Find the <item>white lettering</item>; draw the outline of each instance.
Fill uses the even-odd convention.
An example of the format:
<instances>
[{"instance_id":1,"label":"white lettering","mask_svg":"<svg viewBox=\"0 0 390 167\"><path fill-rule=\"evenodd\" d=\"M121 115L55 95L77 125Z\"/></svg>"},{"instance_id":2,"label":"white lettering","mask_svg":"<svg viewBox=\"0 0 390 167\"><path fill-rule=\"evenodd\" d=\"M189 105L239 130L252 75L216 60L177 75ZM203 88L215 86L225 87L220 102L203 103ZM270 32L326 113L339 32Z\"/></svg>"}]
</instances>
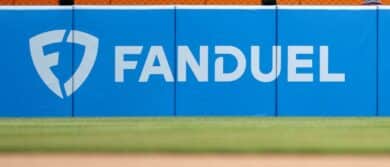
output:
<instances>
[{"instance_id":1,"label":"white lettering","mask_svg":"<svg viewBox=\"0 0 390 167\"><path fill-rule=\"evenodd\" d=\"M193 55L188 46L178 46L178 54L177 63L178 71L177 69L178 82L182 82L187 80L187 70L186 65L188 65L192 71L194 75L199 82L207 82L208 80L208 46L200 46L199 57L199 63L197 63Z\"/></svg>"},{"instance_id":2,"label":"white lettering","mask_svg":"<svg viewBox=\"0 0 390 167\"><path fill-rule=\"evenodd\" d=\"M343 73L335 73L333 74L329 73L329 67L328 50L328 46L320 46L320 81L323 82L345 82L345 74Z\"/></svg>"},{"instance_id":3,"label":"white lettering","mask_svg":"<svg viewBox=\"0 0 390 167\"><path fill-rule=\"evenodd\" d=\"M253 77L257 80L261 82L271 82L275 80L280 74L281 68L281 47L279 46L273 46L272 49L272 70L268 73L266 74L261 71L261 67L260 66L261 62L260 57L260 46L252 46L251 49L251 70Z\"/></svg>"},{"instance_id":4,"label":"white lettering","mask_svg":"<svg viewBox=\"0 0 390 167\"><path fill-rule=\"evenodd\" d=\"M137 55L141 54L142 50L142 46L116 46L115 49L115 82L121 83L124 82L124 71L127 70L131 69L135 69L137 65L137 61L125 61L124 59L125 55Z\"/></svg>"},{"instance_id":5,"label":"white lettering","mask_svg":"<svg viewBox=\"0 0 390 167\"><path fill-rule=\"evenodd\" d=\"M164 78L166 82L173 82L174 80L173 76L166 57L164 50L162 46L152 46L149 51L148 55L145 61L145 64L141 73L141 75L139 79L139 82L148 82L150 76L153 75L163 75ZM155 59L156 60L158 60L159 64L159 66L154 66Z\"/></svg>"},{"instance_id":6,"label":"white lettering","mask_svg":"<svg viewBox=\"0 0 390 167\"><path fill-rule=\"evenodd\" d=\"M215 81L218 82L229 82L237 80L242 76L245 71L246 66L246 62L245 57L241 50L233 46L216 46L215 49L215 54L223 54L232 55L235 59L237 61L237 65L234 71L230 73L225 73L224 70L224 58L222 57L217 58L215 62Z\"/></svg>"},{"instance_id":7,"label":"white lettering","mask_svg":"<svg viewBox=\"0 0 390 167\"><path fill-rule=\"evenodd\" d=\"M297 59L297 55L300 54L306 54L310 55L313 54L313 46L288 46L288 81L291 82L313 82L313 75L312 73L308 73L302 74L297 73L297 69L300 68L312 68L312 59L301 60Z\"/></svg>"}]
</instances>

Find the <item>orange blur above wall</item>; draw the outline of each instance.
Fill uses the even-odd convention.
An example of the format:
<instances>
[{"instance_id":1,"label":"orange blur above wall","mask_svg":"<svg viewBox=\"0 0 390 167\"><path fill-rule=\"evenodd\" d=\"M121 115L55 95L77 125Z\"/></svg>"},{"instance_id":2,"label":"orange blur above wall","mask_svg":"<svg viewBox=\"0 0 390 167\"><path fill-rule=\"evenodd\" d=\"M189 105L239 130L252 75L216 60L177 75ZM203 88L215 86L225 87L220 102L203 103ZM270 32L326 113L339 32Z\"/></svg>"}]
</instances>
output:
<instances>
[{"instance_id":1,"label":"orange blur above wall","mask_svg":"<svg viewBox=\"0 0 390 167\"><path fill-rule=\"evenodd\" d=\"M382 4L385 5L390 5L390 0L381 0Z\"/></svg>"},{"instance_id":2,"label":"orange blur above wall","mask_svg":"<svg viewBox=\"0 0 390 167\"><path fill-rule=\"evenodd\" d=\"M11 0L14 2L10 2L14 5L59 5L59 0ZM1 1L2 1L4 0L0 0ZM9 0L5 0L7 1Z\"/></svg>"},{"instance_id":3,"label":"orange blur above wall","mask_svg":"<svg viewBox=\"0 0 390 167\"><path fill-rule=\"evenodd\" d=\"M200 5L257 5L261 4L261 0L74 0L74 4L85 5L145 5L166 5L177 4ZM277 0L278 5L361 5L364 0ZM0 0L0 5L59 5L59 0ZM390 0L381 0L382 4L386 5L390 5Z\"/></svg>"},{"instance_id":4,"label":"orange blur above wall","mask_svg":"<svg viewBox=\"0 0 390 167\"><path fill-rule=\"evenodd\" d=\"M166 5L173 4L184 4L195 5L214 4L224 4L229 5L227 4L235 5L233 4L242 5L257 5L261 4L261 0L75 0L75 4L102 4L123 5L161 5L168 4Z\"/></svg>"},{"instance_id":5,"label":"orange blur above wall","mask_svg":"<svg viewBox=\"0 0 390 167\"><path fill-rule=\"evenodd\" d=\"M161 5L168 4L204 4L204 0L110 0L112 5L124 5L128 4L139 5L150 5L157 4Z\"/></svg>"},{"instance_id":6,"label":"orange blur above wall","mask_svg":"<svg viewBox=\"0 0 390 167\"><path fill-rule=\"evenodd\" d=\"M225 5L257 5L261 4L262 0L75 0L75 4L102 4L125 5L149 5L154 4L158 5L169 4L187 4L191 5L192 4L205 5L209 4L210 5L216 4ZM283 5L361 5L365 0L277 0L277 3ZM390 0L381 0L386 4L390 4Z\"/></svg>"},{"instance_id":7,"label":"orange blur above wall","mask_svg":"<svg viewBox=\"0 0 390 167\"><path fill-rule=\"evenodd\" d=\"M75 5L76 4L91 5L105 5L110 4L110 0L74 0Z\"/></svg>"},{"instance_id":8,"label":"orange blur above wall","mask_svg":"<svg viewBox=\"0 0 390 167\"><path fill-rule=\"evenodd\" d=\"M13 0L1 0L0 3L0 5L12 5L13 4Z\"/></svg>"},{"instance_id":9,"label":"orange blur above wall","mask_svg":"<svg viewBox=\"0 0 390 167\"><path fill-rule=\"evenodd\" d=\"M364 2L361 0L301 0L301 4L310 5L360 5Z\"/></svg>"},{"instance_id":10,"label":"orange blur above wall","mask_svg":"<svg viewBox=\"0 0 390 167\"><path fill-rule=\"evenodd\" d=\"M281 5L362 5L364 1L365 0L277 0L277 3ZM389 2L390 2L390 0L385 0Z\"/></svg>"}]
</instances>

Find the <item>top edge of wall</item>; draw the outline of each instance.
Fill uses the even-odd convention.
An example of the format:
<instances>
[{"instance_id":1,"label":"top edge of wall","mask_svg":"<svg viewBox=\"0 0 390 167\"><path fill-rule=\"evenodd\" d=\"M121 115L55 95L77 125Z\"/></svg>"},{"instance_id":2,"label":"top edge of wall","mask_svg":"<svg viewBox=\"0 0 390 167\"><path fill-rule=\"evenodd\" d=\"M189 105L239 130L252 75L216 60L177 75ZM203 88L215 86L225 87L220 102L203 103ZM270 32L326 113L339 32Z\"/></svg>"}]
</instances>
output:
<instances>
[{"instance_id":1,"label":"top edge of wall","mask_svg":"<svg viewBox=\"0 0 390 167\"><path fill-rule=\"evenodd\" d=\"M74 5L74 9L82 9L95 10L93 9L102 10L110 10L114 9L117 10L124 10L128 9L137 10L158 10L171 9L175 9L175 5Z\"/></svg>"},{"instance_id":2,"label":"top edge of wall","mask_svg":"<svg viewBox=\"0 0 390 167\"><path fill-rule=\"evenodd\" d=\"M377 7L380 9L387 9L385 10L390 9L390 5L381 5Z\"/></svg>"},{"instance_id":3,"label":"top edge of wall","mask_svg":"<svg viewBox=\"0 0 390 167\"><path fill-rule=\"evenodd\" d=\"M278 5L277 7L278 9L289 10L375 10L377 9L377 5Z\"/></svg>"},{"instance_id":4,"label":"top edge of wall","mask_svg":"<svg viewBox=\"0 0 390 167\"><path fill-rule=\"evenodd\" d=\"M46 5L42 6L32 5L26 6L22 6L16 5L18 6L0 6L0 10L71 10L74 8L71 6L60 6Z\"/></svg>"},{"instance_id":5,"label":"top edge of wall","mask_svg":"<svg viewBox=\"0 0 390 167\"><path fill-rule=\"evenodd\" d=\"M213 10L217 10L222 9L220 10L233 9L231 10L240 9L252 10L263 9L276 9L276 6L274 5L269 6L263 5L176 5L176 9L187 9L192 10L190 9L199 10L207 10L211 9Z\"/></svg>"},{"instance_id":6,"label":"top edge of wall","mask_svg":"<svg viewBox=\"0 0 390 167\"><path fill-rule=\"evenodd\" d=\"M61 10L84 9L88 9L92 10L95 9L100 10L125 9L144 10L167 9L185 9L192 10L190 9L199 10L207 10L211 9L216 10L220 9L224 10L228 9L234 10L238 9L257 10L277 9L290 10L374 10L379 8L382 9L390 9L390 5L366 5L368 6L360 5L351 5L353 6L345 5L285 5L273 5L269 6L261 5L84 5L62 6L54 6L50 5L38 6L0 6L0 10Z\"/></svg>"}]
</instances>

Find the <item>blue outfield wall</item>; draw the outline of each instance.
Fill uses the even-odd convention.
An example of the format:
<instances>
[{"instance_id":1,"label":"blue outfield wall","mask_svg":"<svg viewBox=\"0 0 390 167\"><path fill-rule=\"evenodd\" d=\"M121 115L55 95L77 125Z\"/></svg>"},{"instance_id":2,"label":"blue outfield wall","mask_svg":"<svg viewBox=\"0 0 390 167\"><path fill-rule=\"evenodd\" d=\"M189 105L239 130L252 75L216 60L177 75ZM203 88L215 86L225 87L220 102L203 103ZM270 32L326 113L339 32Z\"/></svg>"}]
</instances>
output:
<instances>
[{"instance_id":1,"label":"blue outfield wall","mask_svg":"<svg viewBox=\"0 0 390 167\"><path fill-rule=\"evenodd\" d=\"M390 116L390 62L390 31L389 33L390 25L390 7L379 7L378 16L378 35L379 39L378 52L378 79L379 83L378 88L378 95L379 111L378 116Z\"/></svg>"},{"instance_id":2,"label":"blue outfield wall","mask_svg":"<svg viewBox=\"0 0 390 167\"><path fill-rule=\"evenodd\" d=\"M72 71L72 45L62 40L68 35L68 30L72 29L72 14L71 7L67 7L59 10L17 10L7 9L1 8L0 13L0 42L1 53L0 70L1 80L0 85L1 89L0 98L0 116L5 117L22 117L45 116L72 116L72 98L59 98L63 93L63 89L57 86L66 82L71 75ZM49 53L53 54L51 64L41 63L47 61L42 56ZM52 65L52 72L47 72L36 69L35 66L39 66L43 69ZM36 38L40 33L54 30L52 34L42 35L41 38ZM47 79L43 83L38 73L45 75ZM48 40L48 36L56 36ZM34 48L33 54L29 48ZM47 43L52 43L51 45L45 46ZM61 66L55 66L60 62ZM57 53L62 53L59 55L54 55ZM30 45L30 42L35 44ZM37 40L42 39L42 41Z\"/></svg>"},{"instance_id":3,"label":"blue outfield wall","mask_svg":"<svg viewBox=\"0 0 390 167\"><path fill-rule=\"evenodd\" d=\"M106 10L86 9L75 7L74 16L74 29L89 33L99 38L99 45L98 54L92 71L82 86L74 95L74 116L170 116L174 114L174 87L175 83L172 81L165 82L164 77L160 75L152 75L145 81L139 81L144 66L146 66L146 59L152 46L159 46L158 48L163 49L166 57L166 61L170 63L168 68L173 72L175 68L174 53L174 41L175 35L174 20L175 14L174 7L168 7L163 9L129 10ZM115 76L116 72L115 66L120 66L115 60L131 60L138 61L136 70L121 70L123 74L119 77ZM79 64L84 52L83 48L79 48L75 50L75 64ZM150 57L149 64L162 63ZM78 66L74 66L75 70Z\"/></svg>"},{"instance_id":4,"label":"blue outfield wall","mask_svg":"<svg viewBox=\"0 0 390 167\"><path fill-rule=\"evenodd\" d=\"M60 116L390 116L390 81L387 77L390 73L390 48L386 46L390 43L390 8L373 6L335 6L331 7L301 6L86 6L61 7L0 7L1 36L0 40L3 60L0 64L2 79L0 86L3 90L0 95L0 117Z\"/></svg>"},{"instance_id":5,"label":"blue outfield wall","mask_svg":"<svg viewBox=\"0 0 390 167\"><path fill-rule=\"evenodd\" d=\"M275 12L274 8L259 10L240 10L197 8L178 7L176 13L176 42L177 46L186 47L191 50L198 63L201 62L201 55L200 50L205 49L209 56L204 58L208 63L208 76L202 79L198 73L198 79L190 69L186 71L186 81L180 80L176 83L176 109L177 115L183 116L194 115L207 115L211 116L226 115L238 115L275 116L275 82L264 83L260 83L253 78L250 70L251 50L251 45L258 45L261 51L262 70L269 72L272 67L272 62L271 58L272 50L272 46L276 44L275 35L276 35ZM238 50L246 63L247 68L243 69L241 77L233 78L226 80L216 78L215 63L217 59L224 61L223 71L229 73L244 65L239 65L233 56L219 51L229 46L235 46L229 48ZM183 71L186 65L179 57L183 55L178 53L177 67L183 67L176 70ZM271 75L275 75L276 71L272 73Z\"/></svg>"},{"instance_id":6,"label":"blue outfield wall","mask_svg":"<svg viewBox=\"0 0 390 167\"><path fill-rule=\"evenodd\" d=\"M376 21L377 13L376 8L367 8L358 10L322 9L313 10L311 9L305 10L299 9L281 8L278 13L278 44L283 45L282 54L282 63L281 74L278 81L278 115L283 116L304 116L308 115L325 116L376 116L376 74L377 30ZM288 52L291 51L293 46L305 46L310 52L297 54L298 59L311 62L312 66L299 68L296 70L302 75L311 75L309 80L296 82L291 78L288 77L288 65L293 63L288 62ZM319 70L328 64L327 70L322 70L340 75L344 75L344 82L339 81L327 80ZM324 61L325 56L327 57L328 63ZM324 55L327 51L328 55Z\"/></svg>"}]
</instances>

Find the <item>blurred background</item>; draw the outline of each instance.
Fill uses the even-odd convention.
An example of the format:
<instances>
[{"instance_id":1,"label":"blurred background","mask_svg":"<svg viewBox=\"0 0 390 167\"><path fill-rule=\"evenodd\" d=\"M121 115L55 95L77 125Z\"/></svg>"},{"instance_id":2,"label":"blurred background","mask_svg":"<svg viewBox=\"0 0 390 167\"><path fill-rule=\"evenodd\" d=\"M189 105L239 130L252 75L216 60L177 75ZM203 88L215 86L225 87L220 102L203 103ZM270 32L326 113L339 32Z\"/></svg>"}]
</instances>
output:
<instances>
[{"instance_id":1,"label":"blurred background","mask_svg":"<svg viewBox=\"0 0 390 167\"><path fill-rule=\"evenodd\" d=\"M0 0L0 5L70 5L74 4L83 5L166 5L175 4L198 5L260 5L258 4L267 5L276 5L274 4L283 5L351 5L374 4L390 5L390 0L327 0Z\"/></svg>"}]
</instances>

